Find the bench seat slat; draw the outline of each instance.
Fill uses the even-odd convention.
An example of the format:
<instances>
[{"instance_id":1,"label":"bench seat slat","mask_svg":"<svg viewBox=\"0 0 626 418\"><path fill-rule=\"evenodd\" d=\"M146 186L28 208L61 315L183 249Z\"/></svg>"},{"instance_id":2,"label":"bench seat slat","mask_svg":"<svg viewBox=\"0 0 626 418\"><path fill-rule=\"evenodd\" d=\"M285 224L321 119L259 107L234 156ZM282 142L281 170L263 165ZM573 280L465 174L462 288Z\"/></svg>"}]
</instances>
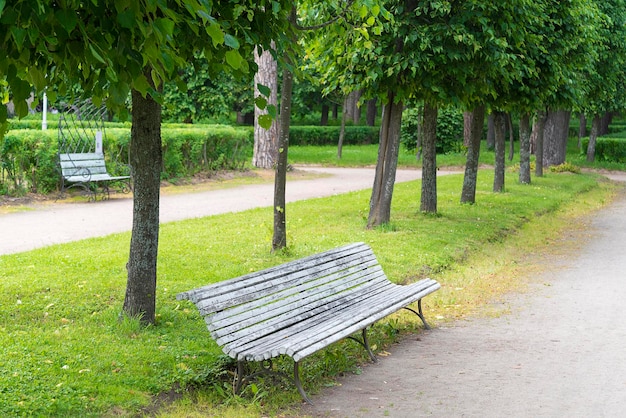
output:
<instances>
[{"instance_id":1,"label":"bench seat slat","mask_svg":"<svg viewBox=\"0 0 626 418\"><path fill-rule=\"evenodd\" d=\"M213 312L218 312L225 309L251 301L256 301L265 296L274 294L286 289L330 275L334 273L355 267L359 269L364 269L376 263L374 255L359 254L361 255L350 255L337 260L329 260L323 259L311 260L306 263L291 262L288 273L284 273L280 275L270 274L257 276L251 280L245 280L233 282L231 287L224 293L211 292L202 297L197 297L196 304L203 315Z\"/></svg>"},{"instance_id":2,"label":"bench seat slat","mask_svg":"<svg viewBox=\"0 0 626 418\"><path fill-rule=\"evenodd\" d=\"M365 270L376 265L375 260L368 259L351 259L339 265L326 263L313 269L302 269L294 272L289 275L233 291L231 295L223 295L201 299L196 303L202 314L207 314L213 312L228 313L232 310L234 315L248 302L261 304L282 297L283 292L291 292L301 286L312 286L320 282L333 280L343 274Z\"/></svg>"},{"instance_id":3,"label":"bench seat slat","mask_svg":"<svg viewBox=\"0 0 626 418\"><path fill-rule=\"evenodd\" d=\"M220 343L220 345L228 346L228 352L233 354L244 353L262 353L269 348L276 346L289 345L295 343L297 339L304 338L302 334L305 333L322 332L323 329L313 329L320 324L328 324L337 320L347 323L352 319L345 316L345 310L349 308L360 309L361 304L369 299L374 295L379 294L392 285L391 283L382 284L358 295L354 294L342 294L335 298L326 306L321 305L303 315L300 321L288 327L282 329L272 334L266 334L259 338L245 338L225 344ZM369 305L373 302L366 302L365 305ZM267 357L267 351L263 354Z\"/></svg>"},{"instance_id":4,"label":"bench seat slat","mask_svg":"<svg viewBox=\"0 0 626 418\"><path fill-rule=\"evenodd\" d=\"M369 325L397 310L417 300L438 288L438 283L434 288L431 283L427 282L408 290L403 288L407 286L391 285L380 291L358 298L347 299L320 316L313 316L293 326L242 346L227 344L229 348L228 353L231 355L236 353L238 358L252 356L256 361L260 358L267 359L271 353L264 349L264 345L269 343L270 347L276 343L282 347L289 348L289 352L281 350L280 354L287 354L291 356L302 345L307 346L317 341L324 340L333 335L338 334L341 330L350 329L355 324L361 323L363 319L373 318ZM348 331L343 337L339 337L337 341L351 334L356 331ZM399 304L403 306L396 307Z\"/></svg>"},{"instance_id":5,"label":"bench seat slat","mask_svg":"<svg viewBox=\"0 0 626 418\"><path fill-rule=\"evenodd\" d=\"M289 291L285 291L268 301L264 300L260 304L247 303L237 307L237 315L232 315L230 311L218 313L210 317L211 326L208 330L213 331L219 330L237 323L249 322L249 324L264 322L269 318L287 309L297 308L302 302L311 303L330 295L342 292L366 285L370 282L378 279L384 275L381 269L371 269L364 275L362 271L355 275L344 277L340 280L334 280L328 283L316 283L293 288Z\"/></svg>"},{"instance_id":6,"label":"bench seat slat","mask_svg":"<svg viewBox=\"0 0 626 418\"><path fill-rule=\"evenodd\" d=\"M333 261L353 255L363 253L371 253L371 250L364 244L358 243L341 247L294 261L235 278L212 284L188 291L180 293L176 296L179 300L186 299L191 301L196 304L208 295L228 295L230 292L249 287L259 283L283 277L295 271L302 270L307 263L316 264Z\"/></svg>"},{"instance_id":7,"label":"bench seat slat","mask_svg":"<svg viewBox=\"0 0 626 418\"><path fill-rule=\"evenodd\" d=\"M373 292L378 291L389 284L381 275L378 280L365 287L360 288L359 292L346 292L334 294L330 292L325 292L320 299L305 302L299 306L288 306L283 309L272 312L267 315L271 317L264 321L255 321L252 323L247 323L241 328L238 323L231 331L223 329L212 332L212 336L221 344L231 343L237 340L241 343L261 338L265 336L274 334L278 331L299 323L322 312L331 312L335 307Z\"/></svg>"}]
</instances>

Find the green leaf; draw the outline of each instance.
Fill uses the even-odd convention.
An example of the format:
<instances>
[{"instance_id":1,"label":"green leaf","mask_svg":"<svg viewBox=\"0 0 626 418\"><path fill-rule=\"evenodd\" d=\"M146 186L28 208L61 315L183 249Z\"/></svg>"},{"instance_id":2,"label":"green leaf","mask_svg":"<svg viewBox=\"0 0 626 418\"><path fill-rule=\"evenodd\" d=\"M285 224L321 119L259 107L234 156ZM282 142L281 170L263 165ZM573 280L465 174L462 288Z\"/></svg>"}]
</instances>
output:
<instances>
[{"instance_id":1,"label":"green leaf","mask_svg":"<svg viewBox=\"0 0 626 418\"><path fill-rule=\"evenodd\" d=\"M118 14L116 19L119 24L124 28L130 29L134 27L135 23L135 19L134 14L132 10L127 10L123 12Z\"/></svg>"},{"instance_id":2,"label":"green leaf","mask_svg":"<svg viewBox=\"0 0 626 418\"><path fill-rule=\"evenodd\" d=\"M55 15L56 18L64 29L65 29L68 34L75 28L78 22L78 19L75 11L70 9L61 9L56 12Z\"/></svg>"},{"instance_id":3,"label":"green leaf","mask_svg":"<svg viewBox=\"0 0 626 418\"><path fill-rule=\"evenodd\" d=\"M262 96L259 96L255 98L255 103L256 107L262 110L263 110L266 108L267 104L267 100Z\"/></svg>"},{"instance_id":4,"label":"green leaf","mask_svg":"<svg viewBox=\"0 0 626 418\"><path fill-rule=\"evenodd\" d=\"M225 44L230 47L234 49L239 49L240 45L238 40L233 36L229 34L226 34L224 37Z\"/></svg>"},{"instance_id":5,"label":"green leaf","mask_svg":"<svg viewBox=\"0 0 626 418\"><path fill-rule=\"evenodd\" d=\"M359 11L359 14L361 18L362 19L366 17L368 13L368 9L367 6L363 5L363 7L362 5Z\"/></svg>"},{"instance_id":6,"label":"green leaf","mask_svg":"<svg viewBox=\"0 0 626 418\"><path fill-rule=\"evenodd\" d=\"M0 0L0 16L2 16L2 13L6 3L6 0Z\"/></svg>"},{"instance_id":7,"label":"green leaf","mask_svg":"<svg viewBox=\"0 0 626 418\"><path fill-rule=\"evenodd\" d=\"M237 50L230 50L225 53L225 58L228 64L234 69L238 69L242 66L243 59Z\"/></svg>"},{"instance_id":8,"label":"green leaf","mask_svg":"<svg viewBox=\"0 0 626 418\"><path fill-rule=\"evenodd\" d=\"M97 60L103 64L106 64L106 62L103 58L95 49L92 44L89 44L89 48L91 52L93 57Z\"/></svg>"},{"instance_id":9,"label":"green leaf","mask_svg":"<svg viewBox=\"0 0 626 418\"><path fill-rule=\"evenodd\" d=\"M266 97L269 97L271 94L271 89L268 87L264 85L257 83L257 88L262 95Z\"/></svg>"},{"instance_id":10,"label":"green leaf","mask_svg":"<svg viewBox=\"0 0 626 418\"><path fill-rule=\"evenodd\" d=\"M145 97L150 87L150 85L147 80L145 76L143 74L136 78L133 82L133 89L137 90L139 92Z\"/></svg>"},{"instance_id":11,"label":"green leaf","mask_svg":"<svg viewBox=\"0 0 626 418\"><path fill-rule=\"evenodd\" d=\"M25 29L20 28L16 27L11 27L11 32L16 43L19 49L21 49L23 44L23 42L27 33Z\"/></svg>"},{"instance_id":12,"label":"green leaf","mask_svg":"<svg viewBox=\"0 0 626 418\"><path fill-rule=\"evenodd\" d=\"M258 121L259 125L260 126L265 129L270 129L271 125L272 125L273 119L270 115L266 114L265 115L261 115L258 117Z\"/></svg>"},{"instance_id":13,"label":"green leaf","mask_svg":"<svg viewBox=\"0 0 626 418\"><path fill-rule=\"evenodd\" d=\"M215 23L212 24L206 27L207 34L211 37L212 40L215 47L224 43L224 34L219 24Z\"/></svg>"}]
</instances>

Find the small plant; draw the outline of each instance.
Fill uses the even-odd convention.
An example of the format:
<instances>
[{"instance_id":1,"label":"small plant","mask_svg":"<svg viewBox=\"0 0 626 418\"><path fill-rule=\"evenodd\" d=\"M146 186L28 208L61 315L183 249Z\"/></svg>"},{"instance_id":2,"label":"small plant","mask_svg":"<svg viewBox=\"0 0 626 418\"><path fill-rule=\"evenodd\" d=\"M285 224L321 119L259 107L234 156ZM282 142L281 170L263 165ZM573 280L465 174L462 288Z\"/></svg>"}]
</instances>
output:
<instances>
[{"instance_id":1,"label":"small plant","mask_svg":"<svg viewBox=\"0 0 626 418\"><path fill-rule=\"evenodd\" d=\"M550 169L551 172L559 173L568 172L578 174L581 172L580 167L579 167L567 162L566 162L559 165L551 166Z\"/></svg>"}]
</instances>

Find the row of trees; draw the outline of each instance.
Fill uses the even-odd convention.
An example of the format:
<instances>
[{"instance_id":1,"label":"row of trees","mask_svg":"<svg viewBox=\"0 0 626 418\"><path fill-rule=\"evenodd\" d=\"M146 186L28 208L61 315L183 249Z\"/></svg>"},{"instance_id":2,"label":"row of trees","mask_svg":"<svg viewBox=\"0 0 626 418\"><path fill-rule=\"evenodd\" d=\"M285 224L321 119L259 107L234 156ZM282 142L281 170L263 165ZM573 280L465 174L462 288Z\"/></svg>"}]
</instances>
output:
<instances>
[{"instance_id":1,"label":"row of trees","mask_svg":"<svg viewBox=\"0 0 626 418\"><path fill-rule=\"evenodd\" d=\"M324 2L279 0L205 1L201 0L131 1L119 0L25 0L13 5L0 0L0 94L5 104L11 96L19 116L28 114L27 100L32 91L67 94L79 83L97 104L103 102L123 118L129 96L132 104L131 163L135 184L132 234L124 312L151 324L155 317L156 260L158 244L159 172L161 165L160 121L166 83L174 81L182 94L188 90L191 74L182 71L191 61L207 77L216 80L225 73L250 79L257 69L253 51L260 59L267 53L279 62L282 75L280 110L270 97L278 88L258 79L255 105L269 114L257 116L264 129L279 120L273 163L276 167L273 250L286 246L284 194L294 72L302 68L330 95L340 93L343 98L358 90L362 101L375 99L383 106L379 153L367 227L388 223L400 142L400 126L405 105L423 105L423 174L421 209L426 212L437 212L436 151L436 124L438 108L451 104L467 110L470 136L461 202L474 203L479 151L485 112L514 112L520 115L521 159L520 182L530 184L530 120L535 117L537 128L536 154L540 171L544 149L564 146L564 141L543 144L543 133L555 128L559 119L568 120L571 109L589 114L594 121L605 112L621 109L624 103L625 0L591 1L512 0L504 3L487 0L450 1L440 0L333 0ZM0 106L0 135L6 127L6 106ZM504 183L503 163L498 157L496 181ZM497 156L504 152L500 133L496 140Z\"/></svg>"}]
</instances>

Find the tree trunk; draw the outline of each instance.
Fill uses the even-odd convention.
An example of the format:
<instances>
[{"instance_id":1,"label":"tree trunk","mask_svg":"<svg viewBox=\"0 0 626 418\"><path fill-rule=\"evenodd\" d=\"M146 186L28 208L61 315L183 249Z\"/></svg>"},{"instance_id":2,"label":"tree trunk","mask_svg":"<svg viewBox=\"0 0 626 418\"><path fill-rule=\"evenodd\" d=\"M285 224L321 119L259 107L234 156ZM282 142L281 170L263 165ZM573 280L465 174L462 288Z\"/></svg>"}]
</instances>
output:
<instances>
[{"instance_id":1,"label":"tree trunk","mask_svg":"<svg viewBox=\"0 0 626 418\"><path fill-rule=\"evenodd\" d=\"M278 150L279 125L275 119L268 130L259 125L258 120L260 116L268 114L267 108L262 110L255 106L254 129L254 135L253 166L260 168L269 169L274 168L276 161ZM266 50L259 56L255 48L254 57L258 66L258 70L254 77L254 93L257 98L260 94L258 84L262 85L269 88L271 93L267 104L276 106L278 102L277 99L278 83L277 74L277 62L272 56L270 52Z\"/></svg>"},{"instance_id":2,"label":"tree trunk","mask_svg":"<svg viewBox=\"0 0 626 418\"><path fill-rule=\"evenodd\" d=\"M131 238L129 260L127 264L128 279L123 307L124 313L131 317L140 317L142 323L150 324L155 323L157 262L159 227L160 170L162 165L161 130L161 106L149 96L144 98L139 92L132 90L132 119L130 153L130 160L134 184L132 233Z\"/></svg>"},{"instance_id":3,"label":"tree trunk","mask_svg":"<svg viewBox=\"0 0 626 418\"><path fill-rule=\"evenodd\" d=\"M403 103L394 103L394 93L388 93L388 103L383 105L383 112L381 124L379 150L371 199L367 227L370 228L389 222L390 218L391 202L395 180L400 142L400 132L403 107Z\"/></svg>"},{"instance_id":4,"label":"tree trunk","mask_svg":"<svg viewBox=\"0 0 626 418\"><path fill-rule=\"evenodd\" d=\"M522 184L531 184L530 165L530 117L529 113L523 113L520 118L519 127L520 149L520 163L519 182Z\"/></svg>"},{"instance_id":5,"label":"tree trunk","mask_svg":"<svg viewBox=\"0 0 626 418\"><path fill-rule=\"evenodd\" d=\"M538 111L535 126L536 133L535 146L536 165L535 174L538 178L543 176L543 172L544 138L545 126L547 118L547 111Z\"/></svg>"},{"instance_id":6,"label":"tree trunk","mask_svg":"<svg viewBox=\"0 0 626 418\"><path fill-rule=\"evenodd\" d=\"M544 129L543 160L543 166L546 167L554 165L559 165L565 162L571 112L562 110L557 111L549 111Z\"/></svg>"},{"instance_id":7,"label":"tree trunk","mask_svg":"<svg viewBox=\"0 0 626 418\"><path fill-rule=\"evenodd\" d=\"M461 203L467 203L474 204L476 191L481 139L482 135L484 121L485 109L485 105L480 105L471 112L471 127L470 144L467 151L467 161L465 169L463 185L461 197Z\"/></svg>"},{"instance_id":8,"label":"tree trunk","mask_svg":"<svg viewBox=\"0 0 626 418\"><path fill-rule=\"evenodd\" d=\"M347 97L346 101L343 103L346 108L347 114L348 119L353 121L355 125L359 123L361 114L358 104L361 94L361 92L357 90L350 93Z\"/></svg>"},{"instance_id":9,"label":"tree trunk","mask_svg":"<svg viewBox=\"0 0 626 418\"><path fill-rule=\"evenodd\" d=\"M342 116L338 143L337 154L337 158L340 159L342 158L342 149L345 137L346 125L346 121L348 117L347 106L348 99L347 96L344 100L344 104L342 108Z\"/></svg>"},{"instance_id":10,"label":"tree trunk","mask_svg":"<svg viewBox=\"0 0 626 418\"><path fill-rule=\"evenodd\" d=\"M589 141L587 151L587 156L586 158L587 162L593 162L595 159L596 144L598 135L601 128L602 123L602 119L599 115L595 115L592 121L592 126L591 131L589 137Z\"/></svg>"},{"instance_id":11,"label":"tree trunk","mask_svg":"<svg viewBox=\"0 0 626 418\"><path fill-rule=\"evenodd\" d=\"M604 112L606 113L602 116L598 133L598 136L603 136L609 134L609 127L612 121L614 114L613 112Z\"/></svg>"},{"instance_id":12,"label":"tree trunk","mask_svg":"<svg viewBox=\"0 0 626 418\"><path fill-rule=\"evenodd\" d=\"M366 116L366 122L368 126L375 126L377 111L376 99L371 99L367 101Z\"/></svg>"},{"instance_id":13,"label":"tree trunk","mask_svg":"<svg viewBox=\"0 0 626 418\"><path fill-rule=\"evenodd\" d=\"M510 113L507 113L507 127L509 134L509 153L508 160L512 162L514 155L515 151L514 142L514 134L513 127L512 118Z\"/></svg>"},{"instance_id":14,"label":"tree trunk","mask_svg":"<svg viewBox=\"0 0 626 418\"><path fill-rule=\"evenodd\" d=\"M497 111L492 113L494 121L494 136L495 158L495 168L493 190L495 192L504 192L505 174L505 160L506 150L505 152L506 144L505 134L506 128L506 112Z\"/></svg>"},{"instance_id":15,"label":"tree trunk","mask_svg":"<svg viewBox=\"0 0 626 418\"><path fill-rule=\"evenodd\" d=\"M330 109L328 104L322 104L321 113L320 126L328 126L329 112Z\"/></svg>"},{"instance_id":16,"label":"tree trunk","mask_svg":"<svg viewBox=\"0 0 626 418\"><path fill-rule=\"evenodd\" d=\"M495 135L495 116L494 112L492 112L487 117L488 121L487 134L487 141L486 139L487 148L490 150L494 149L495 145L496 138Z\"/></svg>"},{"instance_id":17,"label":"tree trunk","mask_svg":"<svg viewBox=\"0 0 626 418\"><path fill-rule=\"evenodd\" d=\"M436 154L436 139L437 117L438 110L436 106L432 106L428 103L425 103L423 113L423 140L422 147L423 151L422 174L422 184L420 209L422 212L433 213L437 213L437 177Z\"/></svg>"},{"instance_id":18,"label":"tree trunk","mask_svg":"<svg viewBox=\"0 0 626 418\"><path fill-rule=\"evenodd\" d=\"M273 209L274 213L274 228L272 242L272 250L273 252L287 247L286 214L286 177L288 166L288 151L293 82L293 74L290 69L290 64L289 56L286 54L281 91L280 120L280 129L278 141L278 155L275 172L274 203ZM296 7L294 3L290 13L289 20L292 25L296 24ZM297 42L294 38L293 43Z\"/></svg>"},{"instance_id":19,"label":"tree trunk","mask_svg":"<svg viewBox=\"0 0 626 418\"><path fill-rule=\"evenodd\" d=\"M463 113L464 127L464 136L463 145L467 148L469 148L471 143L471 130L472 112L467 111Z\"/></svg>"},{"instance_id":20,"label":"tree trunk","mask_svg":"<svg viewBox=\"0 0 626 418\"><path fill-rule=\"evenodd\" d=\"M582 138L588 135L586 134L587 128L587 120L584 113L581 112L579 115L579 121L578 142L578 150L582 149Z\"/></svg>"}]
</instances>

